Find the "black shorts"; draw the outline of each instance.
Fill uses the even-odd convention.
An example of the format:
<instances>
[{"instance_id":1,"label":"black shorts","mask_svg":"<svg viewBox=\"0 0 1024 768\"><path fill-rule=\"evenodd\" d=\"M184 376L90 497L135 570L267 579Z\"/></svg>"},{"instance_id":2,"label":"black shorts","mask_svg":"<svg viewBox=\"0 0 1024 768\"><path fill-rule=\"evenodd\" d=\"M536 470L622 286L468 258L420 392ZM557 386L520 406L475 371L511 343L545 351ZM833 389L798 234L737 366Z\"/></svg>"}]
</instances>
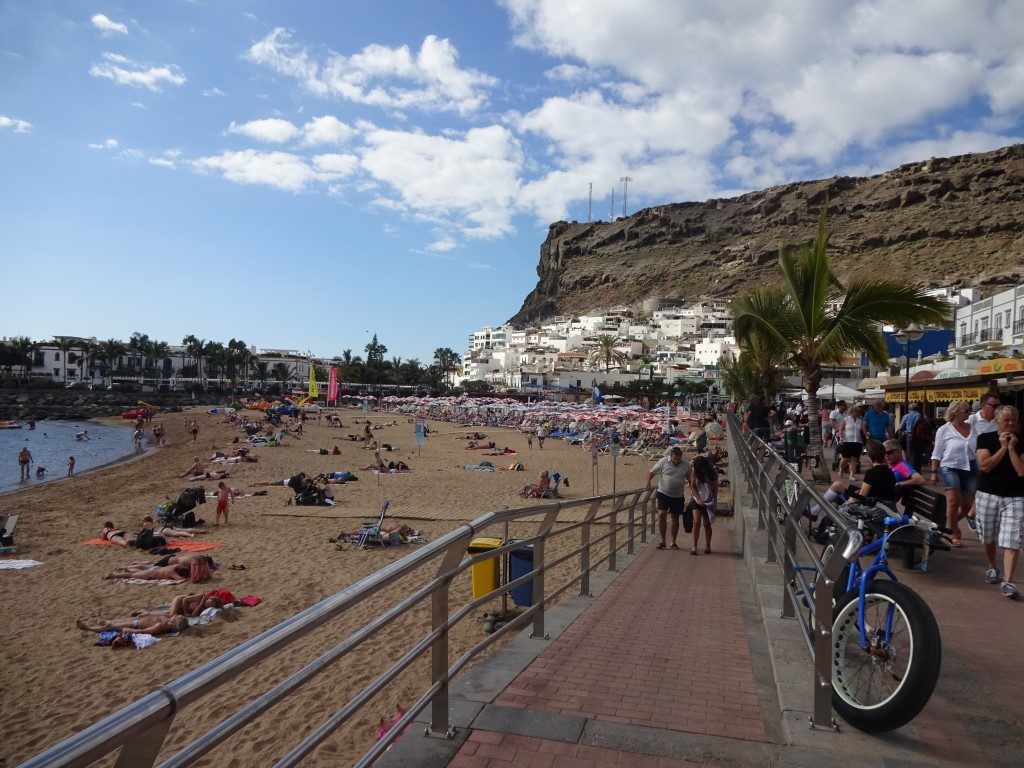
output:
<instances>
[{"instance_id":1,"label":"black shorts","mask_svg":"<svg viewBox=\"0 0 1024 768\"><path fill-rule=\"evenodd\" d=\"M674 515L679 515L683 513L684 507L684 497L670 497L660 492L656 492L656 504L659 511L666 511Z\"/></svg>"},{"instance_id":2,"label":"black shorts","mask_svg":"<svg viewBox=\"0 0 1024 768\"><path fill-rule=\"evenodd\" d=\"M861 456L863 449L863 444L859 442L842 442L840 448L840 453L844 458L849 459L859 458Z\"/></svg>"}]
</instances>

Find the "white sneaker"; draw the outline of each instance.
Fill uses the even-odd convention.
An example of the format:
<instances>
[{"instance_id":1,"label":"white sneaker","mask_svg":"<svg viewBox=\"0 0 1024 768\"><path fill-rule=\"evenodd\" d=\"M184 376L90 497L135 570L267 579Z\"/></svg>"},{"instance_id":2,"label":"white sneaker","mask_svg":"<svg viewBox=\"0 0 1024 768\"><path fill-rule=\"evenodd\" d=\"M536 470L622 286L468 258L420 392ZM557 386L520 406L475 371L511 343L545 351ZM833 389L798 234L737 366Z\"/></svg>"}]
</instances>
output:
<instances>
[{"instance_id":1,"label":"white sneaker","mask_svg":"<svg viewBox=\"0 0 1024 768\"><path fill-rule=\"evenodd\" d=\"M985 582L992 584L1000 583L1001 579L998 571L995 567L991 567L986 571L985 578Z\"/></svg>"},{"instance_id":2,"label":"white sneaker","mask_svg":"<svg viewBox=\"0 0 1024 768\"><path fill-rule=\"evenodd\" d=\"M1018 596L1018 591L1014 583L1007 581L1003 581L1001 584L1001 592L1003 596L1010 598L1014 598Z\"/></svg>"}]
</instances>

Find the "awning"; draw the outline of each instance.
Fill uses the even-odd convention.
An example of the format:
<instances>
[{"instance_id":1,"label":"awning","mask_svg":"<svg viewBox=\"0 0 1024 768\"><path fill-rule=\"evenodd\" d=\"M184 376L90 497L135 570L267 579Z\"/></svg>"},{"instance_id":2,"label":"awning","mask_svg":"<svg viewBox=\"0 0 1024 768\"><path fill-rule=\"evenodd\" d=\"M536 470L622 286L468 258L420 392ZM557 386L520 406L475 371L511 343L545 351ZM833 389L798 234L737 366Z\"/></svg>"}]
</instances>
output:
<instances>
[{"instance_id":1,"label":"awning","mask_svg":"<svg viewBox=\"0 0 1024 768\"><path fill-rule=\"evenodd\" d=\"M911 389L908 394L909 402L950 402L956 400L976 400L991 390L986 386L964 386L962 387L934 387ZM900 403L905 399L903 391L895 390L890 390L885 393L886 402Z\"/></svg>"}]
</instances>

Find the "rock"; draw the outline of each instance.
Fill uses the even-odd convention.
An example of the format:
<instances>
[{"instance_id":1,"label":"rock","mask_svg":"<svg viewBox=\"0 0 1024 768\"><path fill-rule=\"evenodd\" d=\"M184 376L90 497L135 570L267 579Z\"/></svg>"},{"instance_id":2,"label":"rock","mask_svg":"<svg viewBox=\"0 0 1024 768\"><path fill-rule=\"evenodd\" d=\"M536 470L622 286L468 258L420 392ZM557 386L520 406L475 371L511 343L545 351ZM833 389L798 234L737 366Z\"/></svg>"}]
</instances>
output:
<instances>
[{"instance_id":1,"label":"rock","mask_svg":"<svg viewBox=\"0 0 1024 768\"><path fill-rule=\"evenodd\" d=\"M827 198L829 208L830 252L840 280L854 275L891 273L893 249L912 241L914 253L903 276L912 283L929 287L975 284L976 266L964 253L984 254L993 292L1011 286L1024 258L1024 238L1011 236L1024 230L1019 211L1024 210L1024 143L992 152L918 161L876 176L861 178L841 177L788 184L725 199L669 204L642 210L619 222L555 223L549 227L548 238L541 244L537 283L510 322L522 326L558 315L583 314L616 305L640 305L645 298L729 299L737 290L777 279L776 255L780 249L809 242L814 237L818 211Z\"/></svg>"}]
</instances>

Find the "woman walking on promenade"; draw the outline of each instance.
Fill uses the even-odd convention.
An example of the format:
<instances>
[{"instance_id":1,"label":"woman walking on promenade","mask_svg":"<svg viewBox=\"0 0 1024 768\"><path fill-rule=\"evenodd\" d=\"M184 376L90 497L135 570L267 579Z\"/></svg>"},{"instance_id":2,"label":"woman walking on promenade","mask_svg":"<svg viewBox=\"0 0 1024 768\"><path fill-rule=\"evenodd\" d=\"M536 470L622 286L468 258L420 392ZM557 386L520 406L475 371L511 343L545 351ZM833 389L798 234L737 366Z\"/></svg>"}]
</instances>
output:
<instances>
[{"instance_id":1,"label":"woman walking on promenade","mask_svg":"<svg viewBox=\"0 0 1024 768\"><path fill-rule=\"evenodd\" d=\"M977 435L966 420L970 413L970 407L966 401L953 401L945 411L946 422L936 431L935 444L931 458L933 483L941 478L945 490L947 505L947 526L951 532L951 539L953 547L963 547L959 524L973 506L977 484L978 468L976 451Z\"/></svg>"}]
</instances>

